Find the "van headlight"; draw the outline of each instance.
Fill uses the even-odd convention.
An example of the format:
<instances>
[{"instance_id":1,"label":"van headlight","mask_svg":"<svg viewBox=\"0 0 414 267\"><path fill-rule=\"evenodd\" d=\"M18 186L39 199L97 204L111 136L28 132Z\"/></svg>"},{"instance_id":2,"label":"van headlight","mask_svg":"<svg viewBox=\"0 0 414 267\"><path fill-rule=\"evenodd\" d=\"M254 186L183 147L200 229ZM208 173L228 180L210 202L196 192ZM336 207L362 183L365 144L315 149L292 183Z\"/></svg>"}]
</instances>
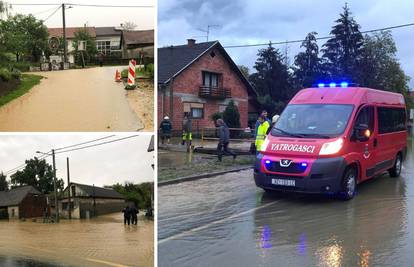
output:
<instances>
[{"instance_id":1,"label":"van headlight","mask_svg":"<svg viewBox=\"0 0 414 267\"><path fill-rule=\"evenodd\" d=\"M265 141L263 143L260 148L260 151L266 151L267 147L269 143L269 139L266 137Z\"/></svg>"},{"instance_id":2,"label":"van headlight","mask_svg":"<svg viewBox=\"0 0 414 267\"><path fill-rule=\"evenodd\" d=\"M334 154L339 152L343 145L343 138L340 138L332 142L328 142L323 144L321 149L319 153L319 155L329 155Z\"/></svg>"}]
</instances>

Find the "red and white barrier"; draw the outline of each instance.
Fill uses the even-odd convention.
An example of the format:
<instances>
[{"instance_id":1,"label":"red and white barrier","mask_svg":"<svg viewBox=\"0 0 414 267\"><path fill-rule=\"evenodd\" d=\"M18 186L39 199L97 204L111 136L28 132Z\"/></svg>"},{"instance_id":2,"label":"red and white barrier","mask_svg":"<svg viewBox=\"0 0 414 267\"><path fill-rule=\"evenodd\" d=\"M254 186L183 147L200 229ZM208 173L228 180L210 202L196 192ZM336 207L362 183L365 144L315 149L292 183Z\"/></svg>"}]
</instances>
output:
<instances>
[{"instance_id":1,"label":"red and white barrier","mask_svg":"<svg viewBox=\"0 0 414 267\"><path fill-rule=\"evenodd\" d=\"M133 58L131 61L130 59L129 65L128 82L127 81L128 85L129 86L134 86L135 84L135 70L136 62Z\"/></svg>"}]
</instances>

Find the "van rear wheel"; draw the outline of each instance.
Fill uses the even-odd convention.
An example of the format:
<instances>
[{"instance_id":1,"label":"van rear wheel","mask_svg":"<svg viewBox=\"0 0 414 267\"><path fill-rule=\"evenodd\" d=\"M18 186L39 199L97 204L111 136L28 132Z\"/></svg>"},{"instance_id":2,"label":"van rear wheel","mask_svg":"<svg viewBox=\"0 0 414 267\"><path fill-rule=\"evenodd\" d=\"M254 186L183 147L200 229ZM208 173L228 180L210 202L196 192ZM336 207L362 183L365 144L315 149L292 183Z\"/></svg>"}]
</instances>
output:
<instances>
[{"instance_id":1,"label":"van rear wheel","mask_svg":"<svg viewBox=\"0 0 414 267\"><path fill-rule=\"evenodd\" d=\"M400 176L402 167L402 159L401 154L398 154L395 160L394 166L390 169L388 170L391 177L396 177Z\"/></svg>"},{"instance_id":2,"label":"van rear wheel","mask_svg":"<svg viewBox=\"0 0 414 267\"><path fill-rule=\"evenodd\" d=\"M357 178L357 172L355 168L354 167L350 167L345 170L342 182L342 188L340 194L341 199L345 200L349 200L353 198L355 194L356 190Z\"/></svg>"}]
</instances>

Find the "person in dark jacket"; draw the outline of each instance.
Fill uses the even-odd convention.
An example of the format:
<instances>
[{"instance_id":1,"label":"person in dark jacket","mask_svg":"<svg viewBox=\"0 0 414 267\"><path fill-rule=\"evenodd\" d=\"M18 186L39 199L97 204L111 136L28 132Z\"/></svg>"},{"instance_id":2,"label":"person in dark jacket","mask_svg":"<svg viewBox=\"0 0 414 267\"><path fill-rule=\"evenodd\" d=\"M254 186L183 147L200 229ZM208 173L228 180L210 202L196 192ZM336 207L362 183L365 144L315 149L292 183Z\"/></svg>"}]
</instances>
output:
<instances>
[{"instance_id":1,"label":"person in dark jacket","mask_svg":"<svg viewBox=\"0 0 414 267\"><path fill-rule=\"evenodd\" d=\"M230 132L228 127L225 122L221 119L218 119L216 123L219 128L218 129L219 142L217 147L218 159L219 161L223 161L222 160L223 155L232 155L234 160L235 159L237 155L228 149L229 142L230 136Z\"/></svg>"},{"instance_id":2,"label":"person in dark jacket","mask_svg":"<svg viewBox=\"0 0 414 267\"><path fill-rule=\"evenodd\" d=\"M139 210L135 207L134 206L131 210L131 222L133 225L137 225L138 221L138 216Z\"/></svg>"},{"instance_id":3,"label":"person in dark jacket","mask_svg":"<svg viewBox=\"0 0 414 267\"><path fill-rule=\"evenodd\" d=\"M190 146L191 148L192 138L192 123L189 114L185 114L183 121L183 125L182 127L183 131L182 138L182 145L185 145L187 142L187 151L189 151Z\"/></svg>"},{"instance_id":4,"label":"person in dark jacket","mask_svg":"<svg viewBox=\"0 0 414 267\"><path fill-rule=\"evenodd\" d=\"M167 140L167 144L171 143L170 142L172 127L171 121L170 120L168 116L165 116L163 120L160 124L160 128L159 126L161 138L161 143L164 144L164 140L166 139Z\"/></svg>"},{"instance_id":5,"label":"person in dark jacket","mask_svg":"<svg viewBox=\"0 0 414 267\"><path fill-rule=\"evenodd\" d=\"M131 222L131 216L132 214L131 209L128 205L126 208L121 211L124 213L124 225L128 224L129 226Z\"/></svg>"}]
</instances>

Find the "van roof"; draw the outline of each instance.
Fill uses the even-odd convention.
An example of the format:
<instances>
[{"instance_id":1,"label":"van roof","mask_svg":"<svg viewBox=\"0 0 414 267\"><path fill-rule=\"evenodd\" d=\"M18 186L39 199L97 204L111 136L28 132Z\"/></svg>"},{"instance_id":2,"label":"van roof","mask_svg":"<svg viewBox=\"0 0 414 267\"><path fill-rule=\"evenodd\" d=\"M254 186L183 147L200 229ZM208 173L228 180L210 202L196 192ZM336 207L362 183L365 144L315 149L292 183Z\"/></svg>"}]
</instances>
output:
<instances>
[{"instance_id":1,"label":"van roof","mask_svg":"<svg viewBox=\"0 0 414 267\"><path fill-rule=\"evenodd\" d=\"M352 104L358 106L365 103L378 104L401 106L404 107L405 103L403 95L401 94L385 91L362 87L348 87L344 88L340 87L328 88L309 88L303 89L296 94L288 104Z\"/></svg>"}]
</instances>

